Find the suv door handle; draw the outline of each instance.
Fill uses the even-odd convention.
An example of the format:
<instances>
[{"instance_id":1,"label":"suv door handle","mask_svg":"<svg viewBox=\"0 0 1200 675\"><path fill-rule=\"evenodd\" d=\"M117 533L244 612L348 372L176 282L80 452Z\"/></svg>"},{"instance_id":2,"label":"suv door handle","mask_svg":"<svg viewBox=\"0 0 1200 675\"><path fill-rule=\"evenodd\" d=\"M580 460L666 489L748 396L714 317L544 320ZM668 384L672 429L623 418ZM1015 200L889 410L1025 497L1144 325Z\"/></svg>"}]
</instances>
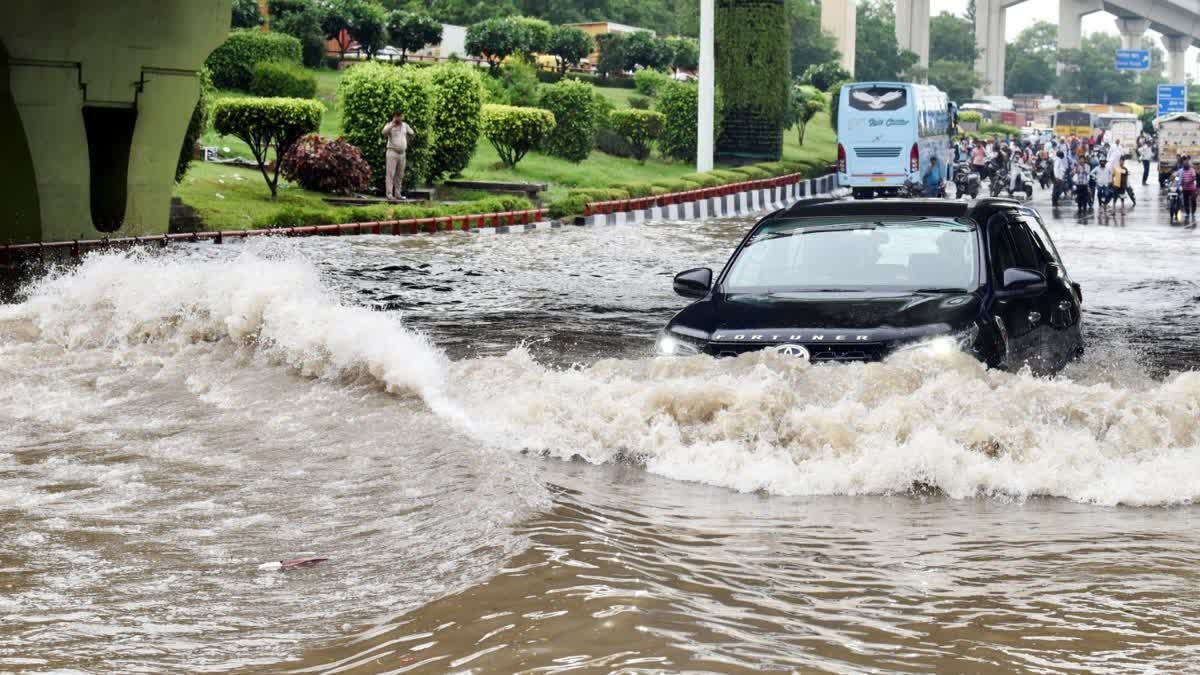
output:
<instances>
[{"instance_id":1,"label":"suv door handle","mask_svg":"<svg viewBox=\"0 0 1200 675\"><path fill-rule=\"evenodd\" d=\"M1033 311L1028 314L1028 321L1032 324L1037 324L1041 322L1042 316L1040 312Z\"/></svg>"}]
</instances>

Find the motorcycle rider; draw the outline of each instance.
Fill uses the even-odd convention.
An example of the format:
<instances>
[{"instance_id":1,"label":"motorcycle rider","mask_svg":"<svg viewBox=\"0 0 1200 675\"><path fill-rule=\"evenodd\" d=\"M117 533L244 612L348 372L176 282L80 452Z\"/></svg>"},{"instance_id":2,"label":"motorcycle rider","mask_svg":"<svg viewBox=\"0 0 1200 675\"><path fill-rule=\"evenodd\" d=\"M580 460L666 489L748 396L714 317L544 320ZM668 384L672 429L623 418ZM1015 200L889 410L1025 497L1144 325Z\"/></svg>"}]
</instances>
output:
<instances>
[{"instance_id":1,"label":"motorcycle rider","mask_svg":"<svg viewBox=\"0 0 1200 675\"><path fill-rule=\"evenodd\" d=\"M924 196L929 197L937 197L941 196L943 178L940 165L936 156L931 156L928 166L922 177L923 178Z\"/></svg>"}]
</instances>

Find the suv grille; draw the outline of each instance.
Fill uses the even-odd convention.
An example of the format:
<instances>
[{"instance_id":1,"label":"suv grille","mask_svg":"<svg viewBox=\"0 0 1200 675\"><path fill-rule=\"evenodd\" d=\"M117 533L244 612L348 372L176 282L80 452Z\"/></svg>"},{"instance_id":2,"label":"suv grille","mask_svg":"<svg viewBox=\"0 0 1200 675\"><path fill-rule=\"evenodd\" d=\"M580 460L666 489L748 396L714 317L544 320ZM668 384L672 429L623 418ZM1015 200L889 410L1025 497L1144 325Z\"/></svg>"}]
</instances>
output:
<instances>
[{"instance_id":1,"label":"suv grille","mask_svg":"<svg viewBox=\"0 0 1200 675\"><path fill-rule=\"evenodd\" d=\"M821 343L801 343L809 350L811 362L836 362L881 361L887 353L886 345L881 343L830 344ZM735 357L742 354L761 350L776 345L736 343L709 343L704 352L719 357Z\"/></svg>"}]
</instances>

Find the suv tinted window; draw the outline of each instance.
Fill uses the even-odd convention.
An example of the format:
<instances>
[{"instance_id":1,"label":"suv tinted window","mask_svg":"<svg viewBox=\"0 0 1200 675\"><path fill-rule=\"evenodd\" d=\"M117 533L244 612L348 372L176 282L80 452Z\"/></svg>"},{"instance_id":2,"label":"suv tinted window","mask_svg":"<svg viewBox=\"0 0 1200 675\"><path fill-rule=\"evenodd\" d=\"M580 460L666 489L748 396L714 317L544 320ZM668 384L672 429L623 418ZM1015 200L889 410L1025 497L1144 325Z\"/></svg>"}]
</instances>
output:
<instances>
[{"instance_id":1,"label":"suv tinted window","mask_svg":"<svg viewBox=\"0 0 1200 675\"><path fill-rule=\"evenodd\" d=\"M1013 242L1017 267L1041 270L1048 261L1041 253L1038 246L1034 241L1031 233L1025 225L1019 221L1015 221L1009 224L1008 230Z\"/></svg>"},{"instance_id":2,"label":"suv tinted window","mask_svg":"<svg viewBox=\"0 0 1200 675\"><path fill-rule=\"evenodd\" d=\"M1062 264L1061 258L1043 223L1039 218L1026 217L1022 219L1028 228L1034 240L1035 244L1039 245L1047 259L1060 265Z\"/></svg>"},{"instance_id":3,"label":"suv tinted window","mask_svg":"<svg viewBox=\"0 0 1200 675\"><path fill-rule=\"evenodd\" d=\"M993 225L989 229L989 252L993 278L997 281L1001 281L1005 270L1017 266L1012 247L1006 232L1007 227Z\"/></svg>"}]
</instances>

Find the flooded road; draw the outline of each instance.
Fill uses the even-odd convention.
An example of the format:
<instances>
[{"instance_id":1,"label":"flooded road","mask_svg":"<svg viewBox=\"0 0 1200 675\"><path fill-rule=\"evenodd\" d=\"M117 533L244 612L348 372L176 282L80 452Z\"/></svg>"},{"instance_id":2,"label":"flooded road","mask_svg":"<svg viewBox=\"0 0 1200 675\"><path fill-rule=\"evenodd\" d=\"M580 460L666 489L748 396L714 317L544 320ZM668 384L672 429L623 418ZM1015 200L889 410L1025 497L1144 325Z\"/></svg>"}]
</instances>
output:
<instances>
[{"instance_id":1,"label":"flooded road","mask_svg":"<svg viewBox=\"0 0 1200 675\"><path fill-rule=\"evenodd\" d=\"M819 366L763 354L728 360L649 358L656 331L685 302L670 292L670 275L689 266L720 266L750 221L568 229L507 236L365 237L180 247L159 255L98 257L31 290L24 304L0 307L0 641L0 672L676 673L809 672L1189 672L1200 662L1200 521L1192 504L1200 495L1200 283L1194 281L1200 234L1168 225L1155 188L1144 188L1134 210L1082 220L1035 200L1085 297L1088 356L1055 380L988 371L962 355L904 354L885 363ZM329 557L324 565L288 572L260 568L264 563L303 556Z\"/></svg>"}]
</instances>

